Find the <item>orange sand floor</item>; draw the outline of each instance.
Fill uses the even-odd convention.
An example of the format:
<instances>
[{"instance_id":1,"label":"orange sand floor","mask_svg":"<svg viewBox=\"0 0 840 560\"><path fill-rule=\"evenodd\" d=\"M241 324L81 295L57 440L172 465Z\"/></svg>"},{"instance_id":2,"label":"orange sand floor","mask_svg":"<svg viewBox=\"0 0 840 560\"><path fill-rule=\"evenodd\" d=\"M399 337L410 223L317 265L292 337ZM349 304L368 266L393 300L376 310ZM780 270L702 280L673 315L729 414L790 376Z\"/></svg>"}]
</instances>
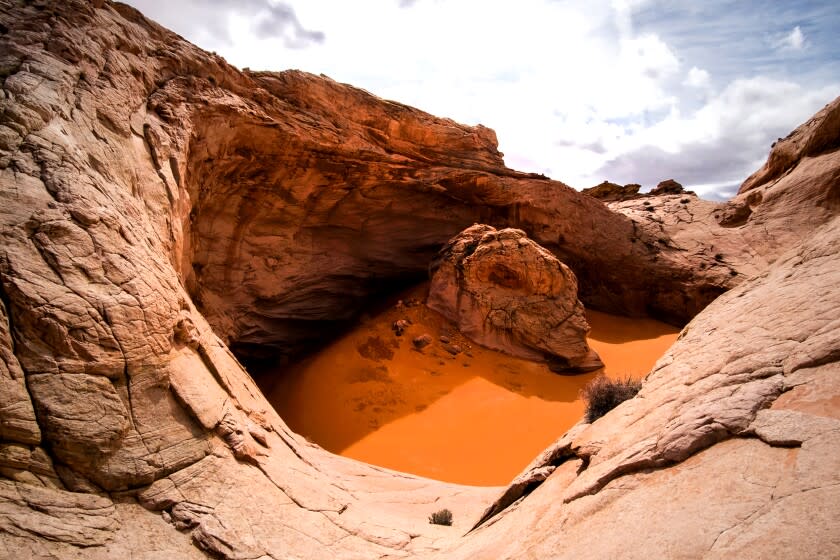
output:
<instances>
[{"instance_id":1,"label":"orange sand floor","mask_svg":"<svg viewBox=\"0 0 840 560\"><path fill-rule=\"evenodd\" d=\"M421 304L393 306L371 318L364 319L357 327L301 363L274 373L271 381L263 385L269 399L291 428L329 451L370 463L445 481L474 485L505 485L541 451L580 419L584 410L578 391L599 372L564 377L551 372L543 365L521 360L470 343L445 318ZM589 310L587 316L592 327L589 343L601 355L608 376L643 376L676 339L678 329L650 319L628 319ZM435 341L420 352L413 347L412 338L428 332ZM398 319L409 319L414 323L398 338L390 327ZM443 334L465 351L453 357L439 339ZM424 286L403 294L407 302L424 299Z\"/></svg>"}]
</instances>

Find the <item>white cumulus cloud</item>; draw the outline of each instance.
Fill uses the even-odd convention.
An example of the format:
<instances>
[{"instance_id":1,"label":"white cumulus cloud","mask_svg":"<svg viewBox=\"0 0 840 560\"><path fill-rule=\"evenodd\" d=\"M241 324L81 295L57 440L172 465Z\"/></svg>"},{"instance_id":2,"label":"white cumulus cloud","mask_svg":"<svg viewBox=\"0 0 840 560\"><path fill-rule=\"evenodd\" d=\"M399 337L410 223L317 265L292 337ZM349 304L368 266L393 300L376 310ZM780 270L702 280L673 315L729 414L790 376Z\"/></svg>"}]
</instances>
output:
<instances>
[{"instance_id":1,"label":"white cumulus cloud","mask_svg":"<svg viewBox=\"0 0 840 560\"><path fill-rule=\"evenodd\" d=\"M686 115L675 112L659 122L626 137L621 147L608 155L609 159L594 175L620 183L637 182L645 186L653 186L663 179L673 178L704 195L715 197L715 193L730 192L766 159L772 140L784 136L818 110L837 93L838 84L810 92L793 82L762 77L734 80L696 112Z\"/></svg>"},{"instance_id":2,"label":"white cumulus cloud","mask_svg":"<svg viewBox=\"0 0 840 560\"><path fill-rule=\"evenodd\" d=\"M684 85L695 88L704 88L710 86L710 76L709 72L703 69L693 66L689 71L683 83Z\"/></svg>"},{"instance_id":3,"label":"white cumulus cloud","mask_svg":"<svg viewBox=\"0 0 840 560\"><path fill-rule=\"evenodd\" d=\"M783 36L777 43L780 48L788 50L793 50L798 51L804 49L806 45L806 38L800 27L798 25L793 28L789 34Z\"/></svg>"},{"instance_id":4,"label":"white cumulus cloud","mask_svg":"<svg viewBox=\"0 0 840 560\"><path fill-rule=\"evenodd\" d=\"M506 163L515 169L542 173L581 189L608 179L620 183L639 182L647 188L668 177L704 193L728 192L761 164L773 139L785 135L840 92L840 79L824 53L837 53L830 39L836 26L829 0L818 11L774 12L778 16L762 28L743 16L765 6L756 0L738 4L738 14L723 0L692 4L690 8L670 0L490 0L367 0L358 3L329 0L126 0L207 50L216 50L234 65L269 70L297 68L358 86L387 99L393 99L466 124L483 124L496 130Z\"/></svg>"}]
</instances>

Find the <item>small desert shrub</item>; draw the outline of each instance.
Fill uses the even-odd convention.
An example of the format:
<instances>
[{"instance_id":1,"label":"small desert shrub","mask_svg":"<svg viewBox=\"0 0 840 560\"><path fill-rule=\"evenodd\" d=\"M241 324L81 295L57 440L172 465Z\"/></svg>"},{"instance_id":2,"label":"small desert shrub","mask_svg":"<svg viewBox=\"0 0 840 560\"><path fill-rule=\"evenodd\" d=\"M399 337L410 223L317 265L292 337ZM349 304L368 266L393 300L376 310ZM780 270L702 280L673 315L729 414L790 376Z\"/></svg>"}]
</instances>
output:
<instances>
[{"instance_id":1,"label":"small desert shrub","mask_svg":"<svg viewBox=\"0 0 840 560\"><path fill-rule=\"evenodd\" d=\"M451 511L447 509L442 509L432 514L429 518L429 523L432 524L451 526L453 517Z\"/></svg>"},{"instance_id":2,"label":"small desert shrub","mask_svg":"<svg viewBox=\"0 0 840 560\"><path fill-rule=\"evenodd\" d=\"M585 417L587 422L592 423L623 402L634 397L639 391L641 387L641 381L627 377L622 379L611 379L602 374L596 377L582 389L581 394L586 403Z\"/></svg>"}]
</instances>

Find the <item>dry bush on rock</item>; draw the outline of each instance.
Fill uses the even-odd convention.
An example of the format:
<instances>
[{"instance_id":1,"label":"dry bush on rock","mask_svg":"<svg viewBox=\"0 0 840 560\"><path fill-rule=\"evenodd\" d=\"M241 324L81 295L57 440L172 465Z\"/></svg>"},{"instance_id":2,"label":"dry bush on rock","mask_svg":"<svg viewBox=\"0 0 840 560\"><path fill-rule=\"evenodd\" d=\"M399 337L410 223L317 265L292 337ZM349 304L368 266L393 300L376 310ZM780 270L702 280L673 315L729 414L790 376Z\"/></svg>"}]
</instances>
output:
<instances>
[{"instance_id":1,"label":"dry bush on rock","mask_svg":"<svg viewBox=\"0 0 840 560\"><path fill-rule=\"evenodd\" d=\"M581 391L581 396L586 402L585 418L587 422L592 423L623 402L634 397L641 388L641 380L637 380L627 377L620 379L613 379L601 374L588 383Z\"/></svg>"}]
</instances>

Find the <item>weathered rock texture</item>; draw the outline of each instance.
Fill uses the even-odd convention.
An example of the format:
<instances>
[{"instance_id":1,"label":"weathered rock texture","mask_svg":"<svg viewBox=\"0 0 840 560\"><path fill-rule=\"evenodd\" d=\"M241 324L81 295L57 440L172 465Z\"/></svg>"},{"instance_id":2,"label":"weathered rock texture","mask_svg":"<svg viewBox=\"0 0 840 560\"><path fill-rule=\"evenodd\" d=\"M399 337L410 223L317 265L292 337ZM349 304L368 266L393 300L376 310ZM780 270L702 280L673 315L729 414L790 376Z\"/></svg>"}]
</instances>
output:
<instances>
[{"instance_id":1,"label":"weathered rock texture","mask_svg":"<svg viewBox=\"0 0 840 560\"><path fill-rule=\"evenodd\" d=\"M159 27L125 5L104 1L0 2L0 520L0 556L17 558L212 557L232 558L529 557L679 556L694 557L838 556L840 399L838 163L835 140L815 142L732 201L750 211L674 196L623 203L618 212L559 183L506 170L490 130L459 125L334 82L297 72L244 74ZM579 425L541 458L495 508L489 508L499 490L458 487L393 473L333 456L291 434L229 350L267 346L272 354L299 347L337 319L349 318L372 290L424 271L444 242L474 222L522 229L576 272L583 302L600 308L688 319L727 289L735 287L696 317L649 377L640 395L591 425ZM836 103L792 136L837 139ZM445 507L455 512L453 528L428 525L428 514ZM483 516L483 526L461 538Z\"/></svg>"},{"instance_id":2,"label":"weathered rock texture","mask_svg":"<svg viewBox=\"0 0 840 560\"><path fill-rule=\"evenodd\" d=\"M593 187L582 189L581 192L605 202L615 202L635 199L644 196L638 192L642 186L639 184L628 184L623 186L607 181L605 181Z\"/></svg>"},{"instance_id":3,"label":"weathered rock texture","mask_svg":"<svg viewBox=\"0 0 840 560\"><path fill-rule=\"evenodd\" d=\"M768 184L775 182L798 167L802 161L836 151L840 144L840 104L834 102L827 105L804 124L792 132L785 138L774 143L766 163L743 183L739 191L739 195Z\"/></svg>"},{"instance_id":4,"label":"weathered rock texture","mask_svg":"<svg viewBox=\"0 0 840 560\"><path fill-rule=\"evenodd\" d=\"M104 2L99 9L79 1L29 6L13 1L4 8L3 62L5 121L0 133L4 164L22 196L35 197L29 206L43 244L64 238L86 256L88 230L136 247L121 255L127 276L150 260L139 253L152 253L158 265L174 269L177 279L220 337L241 355L283 356L322 340L324 333L354 317L369 297L402 281L421 277L438 249L457 233L475 222L522 229L573 269L580 280L582 301L596 308L655 315L682 324L735 282L681 266L648 247L629 221L558 182L506 169L491 129L464 126L397 103L383 101L359 89L300 72L238 72L220 58L201 51L145 19L130 7Z\"/></svg>"},{"instance_id":5,"label":"weathered rock texture","mask_svg":"<svg viewBox=\"0 0 840 560\"><path fill-rule=\"evenodd\" d=\"M574 273L550 253L529 239L523 231L514 229L497 230L490 226L477 223L451 239L435 260L428 301L428 305L456 323L463 334L479 344L530 360L547 361L558 371L589 371L604 367L596 353L589 348L585 338L589 330L583 306L577 298L578 284Z\"/></svg>"},{"instance_id":6,"label":"weathered rock texture","mask_svg":"<svg viewBox=\"0 0 840 560\"><path fill-rule=\"evenodd\" d=\"M636 184L628 184L623 186L606 181L594 187L583 189L581 192L598 199L606 203L640 199L670 194L682 194L696 196L695 192L685 191L682 185L673 179L669 179L660 182L647 193L638 193L642 185Z\"/></svg>"},{"instance_id":7,"label":"weathered rock texture","mask_svg":"<svg viewBox=\"0 0 840 560\"><path fill-rule=\"evenodd\" d=\"M667 179L657 184L648 194L652 196L671 194L689 194L694 195L694 193L685 191L681 184L673 179Z\"/></svg>"},{"instance_id":8,"label":"weathered rock texture","mask_svg":"<svg viewBox=\"0 0 840 560\"><path fill-rule=\"evenodd\" d=\"M720 297L685 328L679 340L649 374L638 397L626 402L591 425L579 424L532 464L483 516L485 524L446 558L523 558L522 544L506 542L503 536L524 526L531 528L526 557L680 557L693 558L834 556L840 552L840 538L829 528L840 520L830 501L839 497L837 468L840 464L840 339L837 315L840 300L831 286L838 281L836 254L840 246L840 219L815 232L813 241L786 253L774 267Z\"/></svg>"}]
</instances>

